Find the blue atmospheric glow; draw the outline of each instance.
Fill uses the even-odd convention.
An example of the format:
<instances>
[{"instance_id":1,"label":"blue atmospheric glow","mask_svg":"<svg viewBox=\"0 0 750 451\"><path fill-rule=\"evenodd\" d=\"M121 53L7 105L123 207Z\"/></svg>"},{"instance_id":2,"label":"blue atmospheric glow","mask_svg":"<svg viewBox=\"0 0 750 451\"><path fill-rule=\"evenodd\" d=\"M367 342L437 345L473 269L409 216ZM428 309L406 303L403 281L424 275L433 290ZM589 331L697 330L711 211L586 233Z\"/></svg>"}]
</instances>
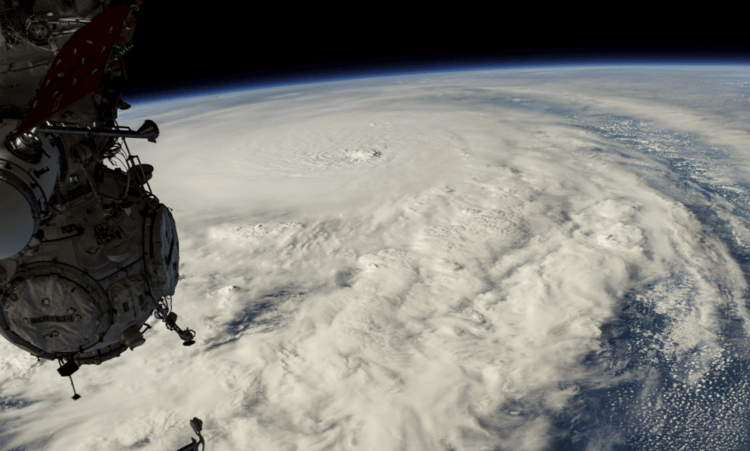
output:
<instances>
[{"instance_id":1,"label":"blue atmospheric glow","mask_svg":"<svg viewBox=\"0 0 750 451\"><path fill-rule=\"evenodd\" d=\"M740 56L731 57L702 55L682 56L653 55L649 56L605 55L589 54L585 56L564 56L548 55L541 57L525 58L521 61L438 61L430 60L407 63L386 62L379 64L354 64L346 66L291 69L264 74L252 74L225 76L219 75L209 79L200 79L140 90L124 90L123 97L131 103L140 104L233 93L252 90L373 78L498 70L554 70L615 67L620 68L677 68L694 70L713 69L722 66L729 66L733 69L747 68L750 64L750 57Z\"/></svg>"}]
</instances>

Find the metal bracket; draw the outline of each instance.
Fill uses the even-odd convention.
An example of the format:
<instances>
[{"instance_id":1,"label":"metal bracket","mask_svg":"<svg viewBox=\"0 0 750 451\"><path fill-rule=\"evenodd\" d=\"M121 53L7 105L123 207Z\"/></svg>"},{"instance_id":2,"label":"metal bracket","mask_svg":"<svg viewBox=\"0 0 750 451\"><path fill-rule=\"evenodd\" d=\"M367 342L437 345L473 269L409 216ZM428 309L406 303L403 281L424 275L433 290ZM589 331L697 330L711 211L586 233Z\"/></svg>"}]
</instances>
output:
<instances>
[{"instance_id":1,"label":"metal bracket","mask_svg":"<svg viewBox=\"0 0 750 451\"><path fill-rule=\"evenodd\" d=\"M159 133L158 125L150 120L145 120L144 124L136 131L133 131L127 127L110 129L102 128L88 128L72 126L63 126L45 125L37 127L33 130L37 133L64 134L79 135L90 137L97 136L121 138L135 138L146 139L151 142L155 143Z\"/></svg>"}]
</instances>

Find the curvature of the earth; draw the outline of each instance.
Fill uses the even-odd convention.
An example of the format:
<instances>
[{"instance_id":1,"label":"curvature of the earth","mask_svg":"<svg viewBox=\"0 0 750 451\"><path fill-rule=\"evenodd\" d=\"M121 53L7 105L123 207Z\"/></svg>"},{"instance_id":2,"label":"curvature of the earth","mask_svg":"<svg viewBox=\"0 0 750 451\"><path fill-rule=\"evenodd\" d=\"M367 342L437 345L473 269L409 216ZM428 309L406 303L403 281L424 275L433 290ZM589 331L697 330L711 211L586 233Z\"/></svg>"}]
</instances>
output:
<instances>
[{"instance_id":1,"label":"curvature of the earth","mask_svg":"<svg viewBox=\"0 0 750 451\"><path fill-rule=\"evenodd\" d=\"M174 213L180 235L181 277L173 303L181 324L198 330L197 345L187 349L158 323L140 349L97 367L84 367L74 378L83 398L72 403L67 381L58 377L53 363L38 364L7 343L0 344L0 448L22 450L175 449L189 442L188 418L199 416L211 450L743 450L750 446L750 353L747 278L750 261L750 71L740 66L635 67L627 66L444 73L303 85L145 103L136 103L119 121L136 129L148 117L162 129L158 144L128 141L132 151L155 168L152 189Z\"/></svg>"}]
</instances>

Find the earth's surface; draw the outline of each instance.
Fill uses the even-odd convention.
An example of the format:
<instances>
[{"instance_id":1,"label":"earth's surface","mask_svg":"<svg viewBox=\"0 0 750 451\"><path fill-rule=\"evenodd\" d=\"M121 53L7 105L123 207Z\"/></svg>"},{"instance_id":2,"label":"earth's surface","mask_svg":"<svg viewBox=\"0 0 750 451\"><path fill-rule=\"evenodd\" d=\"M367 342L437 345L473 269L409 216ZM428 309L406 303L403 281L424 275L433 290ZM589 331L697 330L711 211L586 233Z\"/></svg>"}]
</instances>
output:
<instances>
[{"instance_id":1,"label":"earth's surface","mask_svg":"<svg viewBox=\"0 0 750 451\"><path fill-rule=\"evenodd\" d=\"M197 330L197 345L188 348L156 322L144 346L97 367L83 367L74 378L83 398L73 403L68 381L57 376L55 362L40 363L4 341L0 343L0 447L5 450L170 450L186 444L192 435L187 420L201 417L209 450L742 450L750 446L750 322L747 279L750 265L750 70L739 66L556 68L412 75L302 85L139 103L122 115L119 123L136 128L148 117L162 129L158 144L129 140L131 150L156 168L151 185L160 200L174 209L180 237L181 277L173 302L181 324Z\"/></svg>"}]
</instances>

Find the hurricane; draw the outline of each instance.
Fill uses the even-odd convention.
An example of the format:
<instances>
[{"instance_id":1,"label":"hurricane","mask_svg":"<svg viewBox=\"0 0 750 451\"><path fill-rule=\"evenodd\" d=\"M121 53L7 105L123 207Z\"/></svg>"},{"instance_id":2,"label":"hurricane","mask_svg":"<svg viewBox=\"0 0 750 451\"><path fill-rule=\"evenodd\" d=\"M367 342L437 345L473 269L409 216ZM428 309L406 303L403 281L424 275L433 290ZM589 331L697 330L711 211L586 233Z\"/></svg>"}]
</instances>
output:
<instances>
[{"instance_id":1,"label":"hurricane","mask_svg":"<svg viewBox=\"0 0 750 451\"><path fill-rule=\"evenodd\" d=\"M584 450L742 450L750 446L750 412L748 278L750 265L750 72L741 65L618 65L479 70L374 77L136 101L118 119L121 124L151 119L160 125L159 144L131 142L130 149L156 168L152 185L161 200L173 208L181 245L180 279L173 299L182 319L197 331L196 345L186 349L156 326L145 334L148 345L102 365L83 368L74 378L82 399L70 401L69 382L52 371L56 362L42 362L5 342L0 343L0 448L7 450L159 450L179 447L189 434L186 419L201 416L208 450Z\"/></svg>"}]
</instances>

